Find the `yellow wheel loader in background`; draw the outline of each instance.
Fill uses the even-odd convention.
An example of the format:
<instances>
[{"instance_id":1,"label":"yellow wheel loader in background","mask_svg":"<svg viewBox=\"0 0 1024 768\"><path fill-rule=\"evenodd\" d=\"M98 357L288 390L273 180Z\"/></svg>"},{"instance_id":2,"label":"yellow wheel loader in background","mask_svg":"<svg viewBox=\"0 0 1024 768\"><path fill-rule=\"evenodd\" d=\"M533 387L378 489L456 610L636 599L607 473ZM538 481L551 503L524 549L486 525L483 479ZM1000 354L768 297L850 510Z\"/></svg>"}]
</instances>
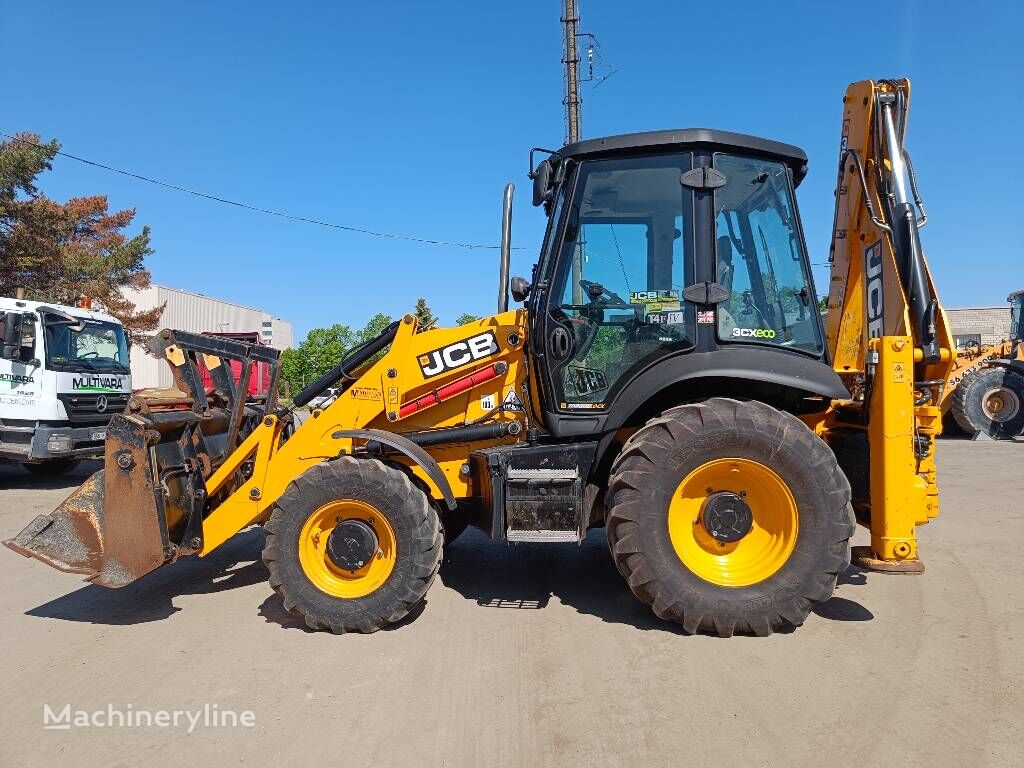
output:
<instances>
[{"instance_id":1,"label":"yellow wheel loader in background","mask_svg":"<svg viewBox=\"0 0 1024 768\"><path fill-rule=\"evenodd\" d=\"M549 226L531 280L508 277L512 186L506 188L497 314L459 328L425 330L408 314L298 394L290 408L246 403L244 392L254 362L277 363L270 350L168 330L153 345L172 367L179 392L166 399L136 397L110 425L104 467L52 513L36 519L7 546L104 586L123 586L185 555L206 556L247 525L263 525L270 585L310 627L367 633L401 619L422 599L441 565L443 545L470 523L503 542L580 542L590 528L604 525L613 560L637 598L688 631L765 634L802 623L815 604L828 599L849 560L855 516L871 530L871 545L853 556L861 567L900 572L921 571L914 528L939 514L933 441L940 428L939 397L952 362L950 335L918 239L918 209L909 197L904 142L910 83L903 80L854 83L845 100L827 329L819 311L794 193L808 168L805 154L794 146L738 134L702 129L642 133L581 141L531 159L534 204L544 206ZM293 412L335 385L338 398L294 428ZM203 390L199 365L210 370L215 387ZM240 385L232 380L230 361L243 364ZM508 288L524 309L508 310Z\"/></svg>"},{"instance_id":2,"label":"yellow wheel loader in background","mask_svg":"<svg viewBox=\"0 0 1024 768\"><path fill-rule=\"evenodd\" d=\"M970 435L982 435L996 439L1013 437L1024 433L1024 323L1021 318L1024 311L1024 291L1016 291L1008 296L1011 313L1009 339L993 344L978 344L957 350L956 363L946 382L940 406L944 414L951 413L957 425Z\"/></svg>"}]
</instances>

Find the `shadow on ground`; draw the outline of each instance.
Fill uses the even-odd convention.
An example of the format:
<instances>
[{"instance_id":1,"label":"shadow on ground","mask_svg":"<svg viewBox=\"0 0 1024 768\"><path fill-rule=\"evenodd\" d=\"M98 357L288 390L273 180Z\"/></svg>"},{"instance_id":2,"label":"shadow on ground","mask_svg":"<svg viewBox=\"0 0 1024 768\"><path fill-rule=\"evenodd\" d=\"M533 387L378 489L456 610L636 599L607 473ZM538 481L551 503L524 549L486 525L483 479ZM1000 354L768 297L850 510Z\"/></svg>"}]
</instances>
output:
<instances>
[{"instance_id":1,"label":"shadow on ground","mask_svg":"<svg viewBox=\"0 0 1024 768\"><path fill-rule=\"evenodd\" d=\"M268 572L260 557L264 538L263 529L254 527L240 533L207 558L191 557L164 567L123 588L112 589L90 584L66 595L26 611L26 615L97 624L128 625L163 620L179 610L173 604L173 599L181 595L214 593L247 586L268 580Z\"/></svg>"},{"instance_id":2,"label":"shadow on ground","mask_svg":"<svg viewBox=\"0 0 1024 768\"><path fill-rule=\"evenodd\" d=\"M513 546L489 541L481 532L471 529L447 549L439 576L442 583L486 610L544 610L552 597L584 614L595 616L606 622L624 624L640 629L683 634L681 626L659 619L632 595L610 559L603 530L590 531L583 544L521 544ZM268 572L260 557L265 537L261 528L253 527L237 535L207 558L188 558L165 567L120 590L88 585L25 612L31 616L108 625L130 625L164 620L179 610L172 602L176 596L215 593L267 581ZM815 608L818 617L838 621L867 621L874 618L870 611L849 598L836 596ZM284 628L310 632L304 620L286 610L279 596L272 592L258 608L261 617ZM839 578L840 587L866 584L866 573L853 566ZM425 607L422 602L408 617L386 629L400 629L415 621Z\"/></svg>"},{"instance_id":3,"label":"shadow on ground","mask_svg":"<svg viewBox=\"0 0 1024 768\"><path fill-rule=\"evenodd\" d=\"M83 483L87 478L104 466L101 461L88 460L82 462L72 470L63 475L52 477L36 476L17 464L0 464L0 488L7 489L42 490L55 490L66 489L69 493Z\"/></svg>"},{"instance_id":4,"label":"shadow on ground","mask_svg":"<svg viewBox=\"0 0 1024 768\"><path fill-rule=\"evenodd\" d=\"M471 529L448 548L440 573L441 582L485 609L543 610L552 597L582 613L595 616L606 622L625 624L641 629L683 634L681 626L660 619L632 595L611 561L603 529L591 530L581 546L570 544L520 544L512 546L490 541L479 531ZM815 612L821 618L839 621L868 621L874 616L856 601L843 597L834 597L816 607ZM839 580L840 585L862 585L866 583L864 571L852 566Z\"/></svg>"}]
</instances>

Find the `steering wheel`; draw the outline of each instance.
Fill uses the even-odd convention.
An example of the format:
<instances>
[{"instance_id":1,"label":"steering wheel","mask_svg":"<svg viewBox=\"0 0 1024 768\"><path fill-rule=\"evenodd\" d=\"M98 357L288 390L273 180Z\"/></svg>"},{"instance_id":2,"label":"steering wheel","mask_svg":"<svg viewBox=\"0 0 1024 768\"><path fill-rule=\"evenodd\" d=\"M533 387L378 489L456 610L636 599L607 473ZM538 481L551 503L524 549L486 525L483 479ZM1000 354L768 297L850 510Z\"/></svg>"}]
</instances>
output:
<instances>
[{"instance_id":1,"label":"steering wheel","mask_svg":"<svg viewBox=\"0 0 1024 768\"><path fill-rule=\"evenodd\" d=\"M94 351L87 351L83 353L78 355L77 354L77 359L81 359L98 358L99 356L98 352Z\"/></svg>"}]
</instances>

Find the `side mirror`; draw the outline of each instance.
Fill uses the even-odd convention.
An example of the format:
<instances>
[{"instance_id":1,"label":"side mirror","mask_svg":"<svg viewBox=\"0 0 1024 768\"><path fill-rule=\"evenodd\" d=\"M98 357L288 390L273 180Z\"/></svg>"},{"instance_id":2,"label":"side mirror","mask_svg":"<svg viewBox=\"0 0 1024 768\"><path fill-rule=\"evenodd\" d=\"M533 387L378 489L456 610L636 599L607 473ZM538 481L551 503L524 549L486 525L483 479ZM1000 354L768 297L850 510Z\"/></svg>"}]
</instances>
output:
<instances>
[{"instance_id":1,"label":"side mirror","mask_svg":"<svg viewBox=\"0 0 1024 768\"><path fill-rule=\"evenodd\" d=\"M20 358L20 347L22 314L15 312L8 312L0 315L0 352L0 358L8 360L16 360Z\"/></svg>"},{"instance_id":2,"label":"side mirror","mask_svg":"<svg viewBox=\"0 0 1024 768\"><path fill-rule=\"evenodd\" d=\"M0 356L4 359L21 362L30 357L35 347L35 329L34 315L16 312L8 312L0 316L0 327L2 327L2 352Z\"/></svg>"},{"instance_id":3,"label":"side mirror","mask_svg":"<svg viewBox=\"0 0 1024 768\"><path fill-rule=\"evenodd\" d=\"M553 192L553 188L551 182L551 177L553 169L550 160L543 160L530 175L533 182L533 191L532 202L534 206L539 206L550 201Z\"/></svg>"},{"instance_id":4,"label":"side mirror","mask_svg":"<svg viewBox=\"0 0 1024 768\"><path fill-rule=\"evenodd\" d=\"M520 303L525 301L531 289L530 283L523 277L516 276L511 279L511 293L514 300Z\"/></svg>"}]
</instances>

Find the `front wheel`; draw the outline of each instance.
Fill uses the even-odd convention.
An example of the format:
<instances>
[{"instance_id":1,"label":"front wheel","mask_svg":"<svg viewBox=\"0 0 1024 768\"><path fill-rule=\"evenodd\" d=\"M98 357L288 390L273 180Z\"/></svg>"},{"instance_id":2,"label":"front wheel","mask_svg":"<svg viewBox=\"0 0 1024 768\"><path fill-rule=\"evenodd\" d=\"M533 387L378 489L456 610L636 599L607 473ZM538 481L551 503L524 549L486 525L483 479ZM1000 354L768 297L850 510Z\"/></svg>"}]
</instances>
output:
<instances>
[{"instance_id":1,"label":"front wheel","mask_svg":"<svg viewBox=\"0 0 1024 768\"><path fill-rule=\"evenodd\" d=\"M832 595L838 575L848 566L854 523L849 506L850 488L830 448L794 416L761 403L715 398L702 403L674 408L647 423L628 440L613 465L608 492L607 534L614 561L634 594L662 618L680 623L688 632L711 631L726 637L738 632L766 635L778 629L801 625L812 608Z\"/></svg>"},{"instance_id":2,"label":"front wheel","mask_svg":"<svg viewBox=\"0 0 1024 768\"><path fill-rule=\"evenodd\" d=\"M402 619L423 599L441 564L442 532L437 513L425 493L414 485L405 473L376 460L344 457L314 466L293 481L278 500L265 527L267 534L263 558L270 572L270 586L281 595L285 609L301 615L312 629L327 629L335 633L354 632L368 633Z\"/></svg>"}]
</instances>

